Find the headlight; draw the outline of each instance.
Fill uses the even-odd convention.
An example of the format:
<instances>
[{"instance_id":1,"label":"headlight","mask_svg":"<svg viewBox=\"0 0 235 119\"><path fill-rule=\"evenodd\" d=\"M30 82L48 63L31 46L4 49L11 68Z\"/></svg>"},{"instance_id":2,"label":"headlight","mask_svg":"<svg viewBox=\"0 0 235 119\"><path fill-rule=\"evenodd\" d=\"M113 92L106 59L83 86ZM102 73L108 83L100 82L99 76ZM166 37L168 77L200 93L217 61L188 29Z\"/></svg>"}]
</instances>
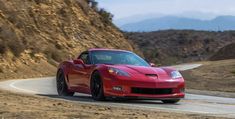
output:
<instances>
[{"instance_id":1,"label":"headlight","mask_svg":"<svg viewBox=\"0 0 235 119\"><path fill-rule=\"evenodd\" d=\"M171 77L174 79L178 78L182 78L182 74L181 76L180 72L176 71L172 71L171 73Z\"/></svg>"},{"instance_id":2,"label":"headlight","mask_svg":"<svg viewBox=\"0 0 235 119\"><path fill-rule=\"evenodd\" d=\"M109 73L117 75L122 76L130 77L129 73L125 72L125 71L115 68L109 67L108 70Z\"/></svg>"}]
</instances>

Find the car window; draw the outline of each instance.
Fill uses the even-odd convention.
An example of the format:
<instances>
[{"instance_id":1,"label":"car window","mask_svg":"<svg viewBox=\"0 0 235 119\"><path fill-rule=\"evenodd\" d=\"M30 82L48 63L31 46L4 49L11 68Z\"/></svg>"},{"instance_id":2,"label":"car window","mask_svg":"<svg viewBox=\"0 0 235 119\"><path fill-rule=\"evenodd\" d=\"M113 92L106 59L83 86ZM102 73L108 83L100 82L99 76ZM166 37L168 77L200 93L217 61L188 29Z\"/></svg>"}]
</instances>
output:
<instances>
[{"instance_id":1,"label":"car window","mask_svg":"<svg viewBox=\"0 0 235 119\"><path fill-rule=\"evenodd\" d=\"M82 55L81 53L80 59L83 60L84 63L86 64L90 64L89 55L88 53L83 53Z\"/></svg>"},{"instance_id":2,"label":"car window","mask_svg":"<svg viewBox=\"0 0 235 119\"><path fill-rule=\"evenodd\" d=\"M112 65L119 64L133 65L137 66L148 66L150 65L141 58L135 54L134 53L118 51L93 51L91 54L92 60L94 64L114 64Z\"/></svg>"}]
</instances>

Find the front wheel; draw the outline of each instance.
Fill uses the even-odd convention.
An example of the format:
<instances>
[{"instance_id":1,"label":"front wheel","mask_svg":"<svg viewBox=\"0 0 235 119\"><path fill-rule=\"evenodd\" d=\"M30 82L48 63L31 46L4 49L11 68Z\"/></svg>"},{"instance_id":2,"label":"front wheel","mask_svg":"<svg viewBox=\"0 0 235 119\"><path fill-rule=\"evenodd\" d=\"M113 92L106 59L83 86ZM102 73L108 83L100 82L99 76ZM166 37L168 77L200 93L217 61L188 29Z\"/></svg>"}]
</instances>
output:
<instances>
[{"instance_id":1,"label":"front wheel","mask_svg":"<svg viewBox=\"0 0 235 119\"><path fill-rule=\"evenodd\" d=\"M91 77L91 85L90 83L91 87L90 86L91 90L91 94L93 99L99 101L104 101L105 99L103 88L103 85L102 80L98 71L97 71L93 73Z\"/></svg>"},{"instance_id":2,"label":"front wheel","mask_svg":"<svg viewBox=\"0 0 235 119\"><path fill-rule=\"evenodd\" d=\"M58 73L56 79L57 87L57 91L59 96L73 96L74 94L74 92L70 92L68 89L68 87L66 83L64 74L62 70L58 71Z\"/></svg>"},{"instance_id":3,"label":"front wheel","mask_svg":"<svg viewBox=\"0 0 235 119\"><path fill-rule=\"evenodd\" d=\"M179 99L173 99L171 100L162 100L163 103L168 104L175 104L181 100Z\"/></svg>"}]
</instances>

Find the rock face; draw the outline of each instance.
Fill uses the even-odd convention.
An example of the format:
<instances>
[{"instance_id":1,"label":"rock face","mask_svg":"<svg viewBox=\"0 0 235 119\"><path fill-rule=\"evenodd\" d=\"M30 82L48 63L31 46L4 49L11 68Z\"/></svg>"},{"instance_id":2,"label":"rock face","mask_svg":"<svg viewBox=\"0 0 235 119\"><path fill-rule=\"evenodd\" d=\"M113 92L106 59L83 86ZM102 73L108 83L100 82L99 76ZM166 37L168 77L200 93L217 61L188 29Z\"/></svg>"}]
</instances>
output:
<instances>
[{"instance_id":1,"label":"rock face","mask_svg":"<svg viewBox=\"0 0 235 119\"><path fill-rule=\"evenodd\" d=\"M211 60L220 60L231 59L235 59L235 43L233 43L228 45L227 45L222 48L209 59Z\"/></svg>"},{"instance_id":2,"label":"rock face","mask_svg":"<svg viewBox=\"0 0 235 119\"><path fill-rule=\"evenodd\" d=\"M222 48L227 45L235 42L235 32L231 31L223 32L212 32L202 31L180 30L169 30L167 31L145 32L139 33L141 32L135 32L125 33L127 38L132 42L133 42L139 46L137 47L143 51L144 56L152 62L153 62L164 65L168 65L178 63L192 62L193 61L208 60L212 55L216 54L219 49Z\"/></svg>"},{"instance_id":3,"label":"rock face","mask_svg":"<svg viewBox=\"0 0 235 119\"><path fill-rule=\"evenodd\" d=\"M48 75L54 75L56 69L55 66L61 61L67 59L75 58L79 52L83 51L89 48L99 47L110 48L116 48L129 50L133 50L132 47L120 32L112 24L105 21L103 16L94 9L89 6L87 0L1 0L0 3L0 73L0 79L9 78L17 78L34 77Z\"/></svg>"}]
</instances>

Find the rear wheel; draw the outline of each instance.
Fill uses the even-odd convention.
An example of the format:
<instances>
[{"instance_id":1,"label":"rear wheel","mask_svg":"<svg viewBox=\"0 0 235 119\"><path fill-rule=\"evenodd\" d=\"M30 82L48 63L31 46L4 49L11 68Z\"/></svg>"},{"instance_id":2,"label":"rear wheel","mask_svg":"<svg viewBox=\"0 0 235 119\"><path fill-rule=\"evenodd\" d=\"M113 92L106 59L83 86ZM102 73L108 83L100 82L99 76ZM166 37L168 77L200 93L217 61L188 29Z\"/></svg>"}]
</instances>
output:
<instances>
[{"instance_id":1,"label":"rear wheel","mask_svg":"<svg viewBox=\"0 0 235 119\"><path fill-rule=\"evenodd\" d=\"M180 101L180 99L173 99L171 100L162 100L163 103L170 104L174 104Z\"/></svg>"},{"instance_id":2,"label":"rear wheel","mask_svg":"<svg viewBox=\"0 0 235 119\"><path fill-rule=\"evenodd\" d=\"M105 98L103 90L103 83L101 79L100 75L98 71L97 71L93 73L91 79L91 94L93 99L98 101L102 101L106 99Z\"/></svg>"},{"instance_id":3,"label":"rear wheel","mask_svg":"<svg viewBox=\"0 0 235 119\"><path fill-rule=\"evenodd\" d=\"M56 79L57 87L57 91L59 96L73 96L74 94L74 92L70 92L68 89L68 87L66 83L64 74L62 70L58 71L58 73Z\"/></svg>"}]
</instances>

